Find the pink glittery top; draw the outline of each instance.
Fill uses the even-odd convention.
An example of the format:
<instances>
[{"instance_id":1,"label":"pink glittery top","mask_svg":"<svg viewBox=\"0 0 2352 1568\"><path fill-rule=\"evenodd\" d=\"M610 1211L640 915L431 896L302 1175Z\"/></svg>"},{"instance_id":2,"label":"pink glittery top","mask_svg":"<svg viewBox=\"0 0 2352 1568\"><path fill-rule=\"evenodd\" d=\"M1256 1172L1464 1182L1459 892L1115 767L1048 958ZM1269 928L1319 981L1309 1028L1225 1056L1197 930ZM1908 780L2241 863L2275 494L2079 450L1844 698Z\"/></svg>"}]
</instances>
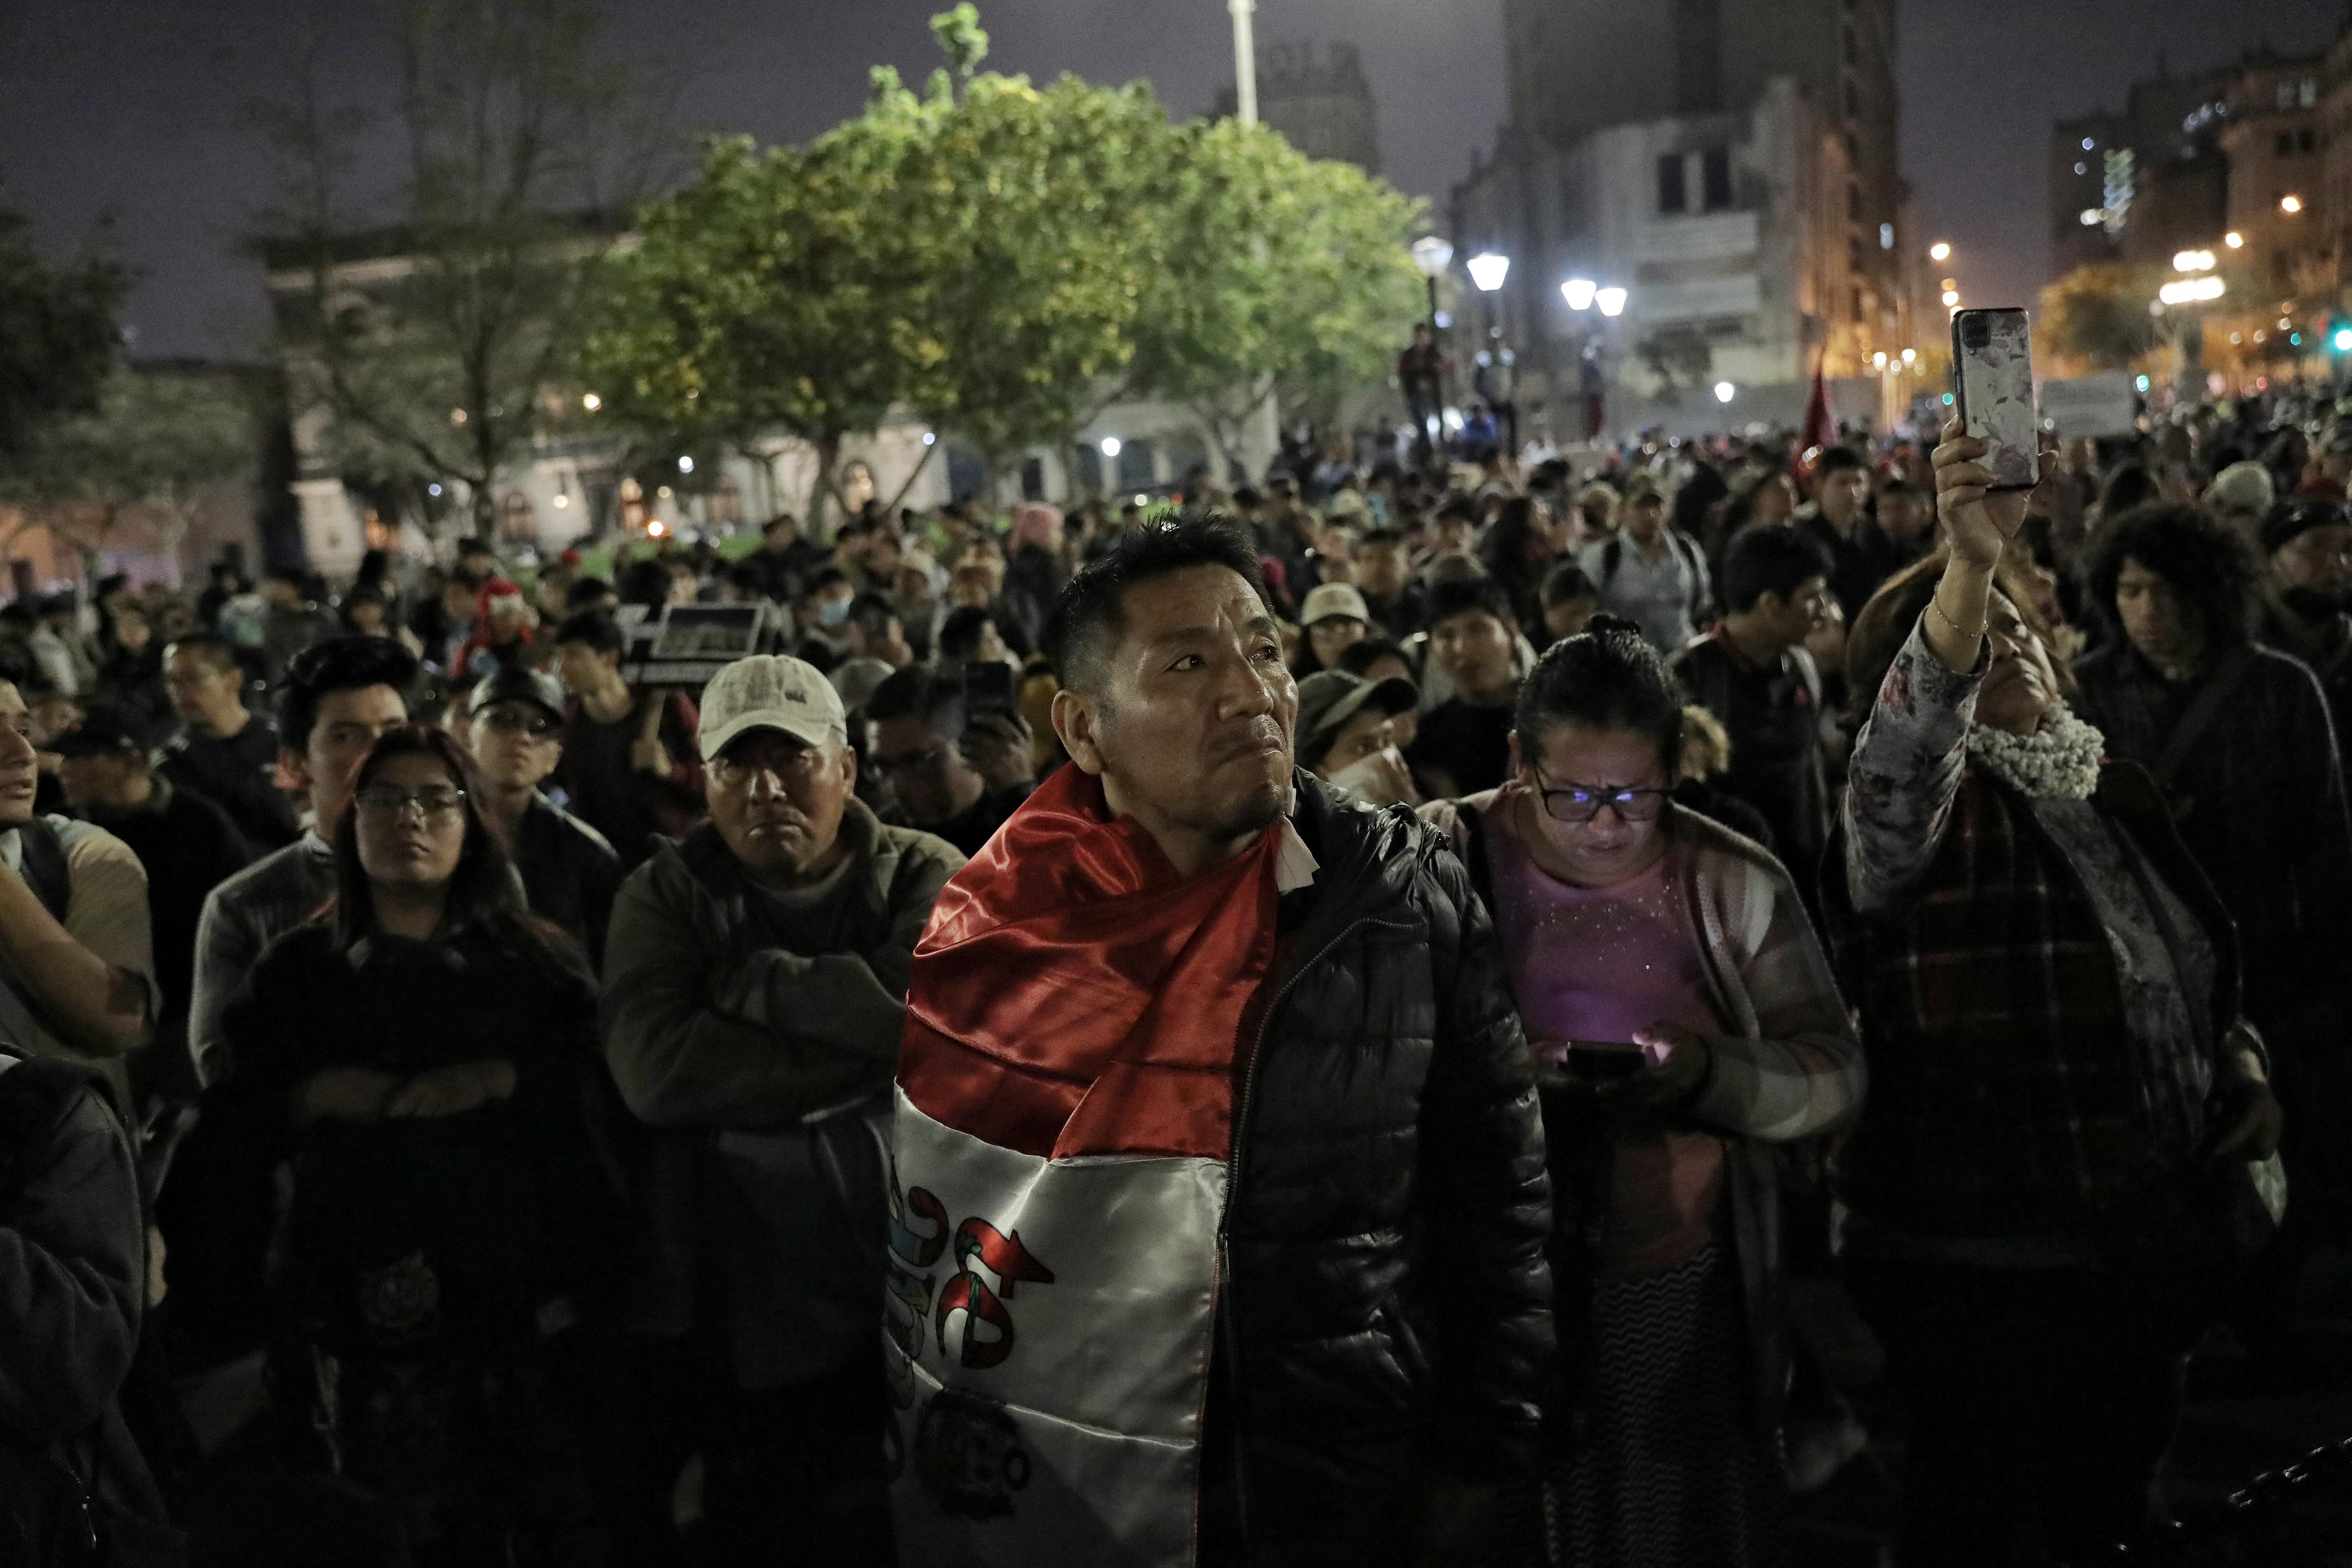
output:
<instances>
[{"instance_id":1,"label":"pink glittery top","mask_svg":"<svg viewBox=\"0 0 2352 1568\"><path fill-rule=\"evenodd\" d=\"M1628 1041L1635 1031L1663 1020L1713 1037L1725 1029L1710 1004L1694 921L1684 907L1682 867L1687 851L1674 843L1654 865L1625 881L1603 889L1584 889L1551 875L1537 863L1521 839L1517 819L1523 793L1516 783L1504 787L1482 818L1498 925L1524 1027L1530 1040ZM1727 1150L1722 1137L1657 1113L1628 1112L1612 1118L1614 1151L1601 1269L1613 1275L1649 1274L1684 1260L1710 1239L1723 1192Z\"/></svg>"}]
</instances>

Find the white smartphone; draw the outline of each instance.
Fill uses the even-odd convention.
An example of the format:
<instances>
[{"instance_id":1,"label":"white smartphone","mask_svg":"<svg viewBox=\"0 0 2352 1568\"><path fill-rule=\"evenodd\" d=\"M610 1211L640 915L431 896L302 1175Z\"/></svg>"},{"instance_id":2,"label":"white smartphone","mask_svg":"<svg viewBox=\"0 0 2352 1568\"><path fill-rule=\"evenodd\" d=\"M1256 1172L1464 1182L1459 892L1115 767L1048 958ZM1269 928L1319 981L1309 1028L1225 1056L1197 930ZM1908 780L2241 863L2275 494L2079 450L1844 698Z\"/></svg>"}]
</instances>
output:
<instances>
[{"instance_id":1,"label":"white smartphone","mask_svg":"<svg viewBox=\"0 0 2352 1568\"><path fill-rule=\"evenodd\" d=\"M1993 473L1993 491L2031 490L2039 483L2039 426L2032 369L2030 320L2024 308L1960 309L1951 321L1956 408L1967 434L1991 442L1991 449L1981 462Z\"/></svg>"}]
</instances>

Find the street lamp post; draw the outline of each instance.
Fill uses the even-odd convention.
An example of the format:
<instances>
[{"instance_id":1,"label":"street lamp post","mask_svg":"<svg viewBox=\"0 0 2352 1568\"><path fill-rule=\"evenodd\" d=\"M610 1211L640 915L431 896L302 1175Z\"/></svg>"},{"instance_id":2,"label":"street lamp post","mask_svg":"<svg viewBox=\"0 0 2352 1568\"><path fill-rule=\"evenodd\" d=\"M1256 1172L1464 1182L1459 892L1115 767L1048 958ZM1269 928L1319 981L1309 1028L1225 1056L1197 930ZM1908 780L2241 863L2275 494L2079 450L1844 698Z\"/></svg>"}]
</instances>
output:
<instances>
[{"instance_id":1,"label":"street lamp post","mask_svg":"<svg viewBox=\"0 0 2352 1568\"><path fill-rule=\"evenodd\" d=\"M1232 19L1235 61L1237 117L1244 125L1258 124L1253 26L1254 0L1227 0Z\"/></svg>"},{"instance_id":2,"label":"street lamp post","mask_svg":"<svg viewBox=\"0 0 2352 1568\"><path fill-rule=\"evenodd\" d=\"M1448 270L1454 253L1454 245L1440 236L1430 235L1414 241L1410 248L1413 261L1425 278L1427 288L1429 320L1433 334L1438 330L1438 280Z\"/></svg>"},{"instance_id":3,"label":"street lamp post","mask_svg":"<svg viewBox=\"0 0 2352 1568\"><path fill-rule=\"evenodd\" d=\"M1253 22L1255 0L1227 0L1232 21L1236 79L1236 118L1244 127L1259 124ZM1271 383L1248 421L1269 465L1281 452L1281 427Z\"/></svg>"}]
</instances>

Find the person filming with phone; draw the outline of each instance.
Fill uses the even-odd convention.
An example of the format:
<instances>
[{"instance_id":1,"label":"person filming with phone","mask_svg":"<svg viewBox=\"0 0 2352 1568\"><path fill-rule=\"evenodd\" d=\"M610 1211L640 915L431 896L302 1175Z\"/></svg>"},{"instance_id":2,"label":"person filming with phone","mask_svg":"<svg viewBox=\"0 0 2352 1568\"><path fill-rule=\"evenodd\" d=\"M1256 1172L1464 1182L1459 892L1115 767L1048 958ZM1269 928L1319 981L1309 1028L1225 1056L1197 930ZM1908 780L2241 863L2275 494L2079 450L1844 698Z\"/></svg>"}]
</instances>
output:
<instances>
[{"instance_id":1,"label":"person filming with phone","mask_svg":"<svg viewBox=\"0 0 2352 1568\"><path fill-rule=\"evenodd\" d=\"M2180 1407L2183 1359L2212 1321L2217 1288L2267 1236L2275 1190L2252 1166L2274 1151L2282 1124L2259 1043L2240 1015L2235 927L2182 842L2159 786L2069 709L2029 597L2004 571L2037 475L2031 448L2017 465L1988 462L1991 444L1954 418L1933 456L1945 550L1892 578L1858 617L1847 656L1853 692L1874 703L1858 737L1823 878L1822 908L1846 995L1859 1009L1873 1092L1836 1164L1849 1284L1887 1351L1887 1380L1911 1416L1897 1560L1906 1568L2106 1562L2120 1543L2138 1552L2160 1522L2154 1484Z\"/></svg>"},{"instance_id":2,"label":"person filming with phone","mask_svg":"<svg viewBox=\"0 0 2352 1568\"><path fill-rule=\"evenodd\" d=\"M1788 1359L1780 1333L1775 1143L1824 1134L1852 1117L1864 1092L1862 1052L1790 873L1756 844L1672 802L1685 723L1681 695L1664 660L1632 622L1605 614L1547 652L1519 689L1511 739L1512 776L1500 789L1427 811L1449 826L1495 915L1522 1020L1535 1052L1555 1197L1550 1249L1561 1369L1549 1404L1543 1524L1551 1539L1524 1543L1525 1561L1745 1564L1783 1561L1786 1486L1775 1449Z\"/></svg>"},{"instance_id":3,"label":"person filming with phone","mask_svg":"<svg viewBox=\"0 0 2352 1568\"><path fill-rule=\"evenodd\" d=\"M1035 788L1034 738L1029 726L1012 709L1011 666L997 663L963 665L961 673L917 666L894 673L878 686L866 705L872 766L890 787L899 810L892 821L940 836L967 855L975 854Z\"/></svg>"}]
</instances>

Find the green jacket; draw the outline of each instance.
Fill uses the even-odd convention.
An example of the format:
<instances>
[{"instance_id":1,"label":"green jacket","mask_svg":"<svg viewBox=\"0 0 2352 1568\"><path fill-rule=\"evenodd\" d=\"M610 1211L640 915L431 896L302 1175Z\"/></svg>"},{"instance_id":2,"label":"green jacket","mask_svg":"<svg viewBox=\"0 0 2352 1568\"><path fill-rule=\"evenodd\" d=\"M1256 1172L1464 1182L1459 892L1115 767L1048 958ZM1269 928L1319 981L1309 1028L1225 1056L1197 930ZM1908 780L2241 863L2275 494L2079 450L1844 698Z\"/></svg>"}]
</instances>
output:
<instances>
[{"instance_id":1,"label":"green jacket","mask_svg":"<svg viewBox=\"0 0 2352 1568\"><path fill-rule=\"evenodd\" d=\"M939 893L965 858L946 842L924 832L883 825L862 802L851 801L840 828L853 852L851 945L845 951L800 955L764 946L750 911L748 881L714 826L704 822L677 841L665 841L623 884L613 909L604 962L601 1015L606 1058L624 1101L636 1117L656 1128L773 1129L848 1099L889 1091L896 1069L909 962Z\"/></svg>"},{"instance_id":2,"label":"green jacket","mask_svg":"<svg viewBox=\"0 0 2352 1568\"><path fill-rule=\"evenodd\" d=\"M852 800L840 829L852 852L847 908L830 952L799 953L777 947L754 913L748 879L711 824L659 847L624 883L614 907L604 966L601 1019L606 1061L629 1118L614 1131L637 1224L639 1257L629 1303L629 1325L640 1333L725 1335L736 1384L756 1389L803 1381L871 1348L881 1282L885 1218L881 1155L903 1025L908 964L940 892L964 857L931 834L883 825L865 805Z\"/></svg>"}]
</instances>

